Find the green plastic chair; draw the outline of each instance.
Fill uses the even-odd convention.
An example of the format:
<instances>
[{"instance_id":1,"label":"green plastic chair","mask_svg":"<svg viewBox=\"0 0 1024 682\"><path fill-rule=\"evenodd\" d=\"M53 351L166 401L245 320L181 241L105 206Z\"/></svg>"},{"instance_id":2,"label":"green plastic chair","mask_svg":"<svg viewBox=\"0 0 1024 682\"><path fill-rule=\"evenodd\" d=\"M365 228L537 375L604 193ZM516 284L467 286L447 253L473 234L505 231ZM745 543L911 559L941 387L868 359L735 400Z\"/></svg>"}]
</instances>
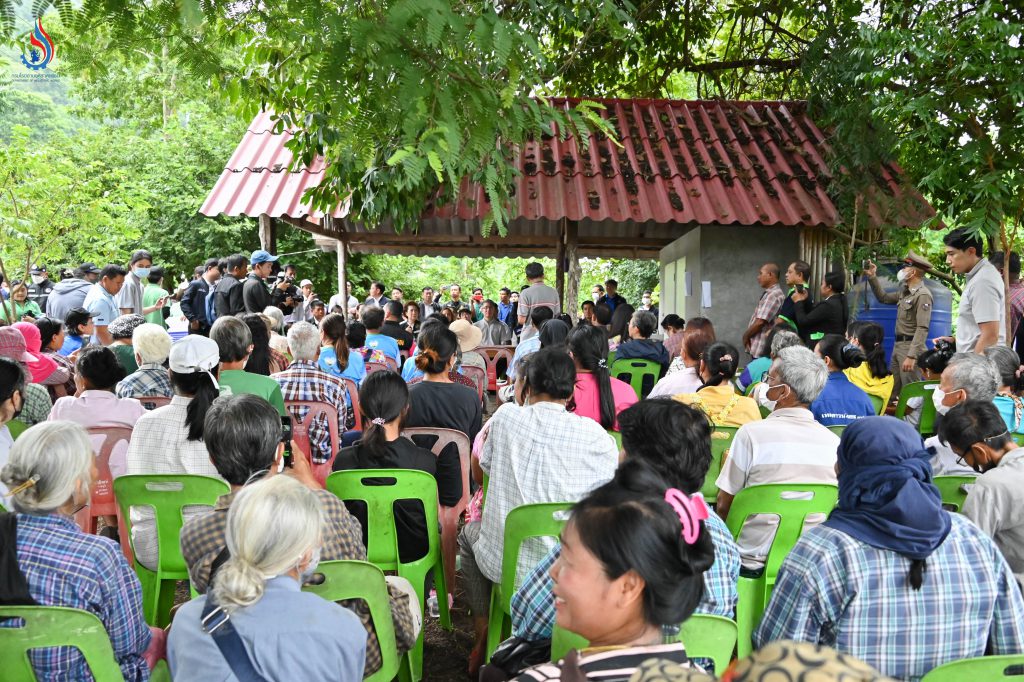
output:
<instances>
[{"instance_id":1,"label":"green plastic chair","mask_svg":"<svg viewBox=\"0 0 1024 682\"><path fill-rule=\"evenodd\" d=\"M987 656L955 661L936 667L925 675L920 682L962 682L966 680L983 680L987 682L1011 678L1016 679L1023 677L1019 667L1024 666L1024 655L1001 655L999 656Z\"/></svg>"},{"instance_id":2,"label":"green plastic chair","mask_svg":"<svg viewBox=\"0 0 1024 682\"><path fill-rule=\"evenodd\" d=\"M610 350L606 359L606 363L610 368L616 360L616 350Z\"/></svg>"},{"instance_id":3,"label":"green plastic chair","mask_svg":"<svg viewBox=\"0 0 1024 682\"><path fill-rule=\"evenodd\" d=\"M1024 433L1010 433L1011 437L1018 446L1024 446Z\"/></svg>"},{"instance_id":4,"label":"green plastic chair","mask_svg":"<svg viewBox=\"0 0 1024 682\"><path fill-rule=\"evenodd\" d=\"M321 562L315 572L324 576L323 582L317 585L309 584L303 586L304 591L316 594L329 601L360 599L368 605L382 655L382 666L378 671L364 678L364 682L388 682L398 676L403 680L410 679L409 659L398 654L396 639L390 608L390 599L384 575L380 568L369 562L346 560Z\"/></svg>"},{"instance_id":5,"label":"green plastic chair","mask_svg":"<svg viewBox=\"0 0 1024 682\"><path fill-rule=\"evenodd\" d=\"M829 426L827 428L841 438L845 430L846 425L835 425Z\"/></svg>"},{"instance_id":6,"label":"green plastic chair","mask_svg":"<svg viewBox=\"0 0 1024 682\"><path fill-rule=\"evenodd\" d=\"M639 399L645 398L651 391L661 377L662 369L660 364L652 360L634 359L619 359L611 363L611 376L630 384Z\"/></svg>"},{"instance_id":7,"label":"green plastic chair","mask_svg":"<svg viewBox=\"0 0 1024 682\"><path fill-rule=\"evenodd\" d=\"M922 398L921 414L918 426L919 433L923 436L933 435L935 430L934 425L936 413L931 397L932 391L940 385L936 381L910 383L903 386L899 395L896 410L894 416L899 419L905 419L909 399L917 397Z\"/></svg>"},{"instance_id":8,"label":"green plastic chair","mask_svg":"<svg viewBox=\"0 0 1024 682\"><path fill-rule=\"evenodd\" d=\"M24 619L23 627L0 627L0 658L3 662L4 673L3 678L8 680L29 681L37 679L29 658L30 650L61 646L73 646L81 652L94 678L98 680L119 680L123 678L108 635L102 622L97 616L84 610L52 606L0 606L0 620L11 618Z\"/></svg>"},{"instance_id":9,"label":"green plastic chair","mask_svg":"<svg viewBox=\"0 0 1024 682\"><path fill-rule=\"evenodd\" d=\"M886 405L886 401L879 396L872 394L867 394L869 398L874 406L876 415L883 415L885 411Z\"/></svg>"},{"instance_id":10,"label":"green plastic chair","mask_svg":"<svg viewBox=\"0 0 1024 682\"><path fill-rule=\"evenodd\" d=\"M557 514L568 511L572 507L572 503L539 503L522 505L512 510L506 517L504 529L501 583L492 585L487 638L486 658L488 662L496 647L511 634L511 599L516 588L515 582L519 555L522 543L529 538L542 537L558 537L567 520L556 518Z\"/></svg>"},{"instance_id":11,"label":"green plastic chair","mask_svg":"<svg viewBox=\"0 0 1024 682\"><path fill-rule=\"evenodd\" d=\"M612 430L605 431L615 440L617 447L620 453L622 450L622 436L620 432Z\"/></svg>"},{"instance_id":12,"label":"green plastic chair","mask_svg":"<svg viewBox=\"0 0 1024 682\"><path fill-rule=\"evenodd\" d=\"M754 381L744 390L743 394L748 397L751 396L754 391L761 382L759 381Z\"/></svg>"},{"instance_id":13,"label":"green plastic chair","mask_svg":"<svg viewBox=\"0 0 1024 682\"><path fill-rule=\"evenodd\" d=\"M940 491L943 505L952 507L955 512L960 512L967 495L967 491L963 490L963 486L973 484L977 476L965 475L952 475L950 476L938 476L933 479L933 482Z\"/></svg>"},{"instance_id":14,"label":"green plastic chair","mask_svg":"<svg viewBox=\"0 0 1024 682\"><path fill-rule=\"evenodd\" d=\"M767 555L762 575L757 578L739 577L738 582L738 600L736 612L736 622L738 630L737 654L741 659L750 653L752 633L768 602L781 564L802 533L805 520L811 514L828 514L837 505L838 489L835 485L821 484L794 484L757 485L742 489L735 497L729 511L726 523L734 538L738 539L741 530L748 517L757 514L773 515L779 518L779 525ZM811 499L788 499L782 495L794 492L812 493Z\"/></svg>"},{"instance_id":15,"label":"green plastic chair","mask_svg":"<svg viewBox=\"0 0 1024 682\"><path fill-rule=\"evenodd\" d=\"M691 658L707 658L713 660L716 674L721 674L728 666L737 642L737 625L733 620L719 616L700 614L694 614L682 624L679 639L684 645L687 655ZM586 648L590 643L584 638L555 625L552 633L551 660L558 661L572 648L579 650Z\"/></svg>"},{"instance_id":16,"label":"green plastic chair","mask_svg":"<svg viewBox=\"0 0 1024 682\"><path fill-rule=\"evenodd\" d=\"M134 555L134 540L131 536L132 524L129 511L131 507L150 507L154 510L157 533L159 562L156 570L149 569L134 560L134 568L142 587L144 617L151 626L166 627L170 622L170 611L173 605L177 580L189 580L188 570L180 549L180 535L183 524L182 508L191 505L204 505L212 507L220 496L230 492L229 485L220 479L195 475L162 474L158 475L126 475L114 479L114 492Z\"/></svg>"},{"instance_id":17,"label":"green plastic chair","mask_svg":"<svg viewBox=\"0 0 1024 682\"><path fill-rule=\"evenodd\" d=\"M394 571L411 582L418 595L422 611L426 613L426 581L428 573L433 572L442 624L450 621L439 529L438 513L437 484L433 475L422 471L402 469L361 469L334 472L327 478L326 489L343 501L362 501L367 506L367 558L382 571ZM393 505L400 500L421 500L424 509L428 539L428 552L424 557L409 563L399 562L398 537ZM413 679L419 680L422 674L423 636L422 630L410 655Z\"/></svg>"},{"instance_id":18,"label":"green plastic chair","mask_svg":"<svg viewBox=\"0 0 1024 682\"><path fill-rule=\"evenodd\" d=\"M700 492L708 504L715 504L719 491L716 482L725 460L725 454L731 448L737 429L736 427L715 427L712 433L711 440L712 459L702 487Z\"/></svg>"},{"instance_id":19,"label":"green plastic chair","mask_svg":"<svg viewBox=\"0 0 1024 682\"><path fill-rule=\"evenodd\" d=\"M8 430L13 440L16 440L22 433L28 429L28 426L23 422L17 419L13 419L7 423Z\"/></svg>"}]
</instances>

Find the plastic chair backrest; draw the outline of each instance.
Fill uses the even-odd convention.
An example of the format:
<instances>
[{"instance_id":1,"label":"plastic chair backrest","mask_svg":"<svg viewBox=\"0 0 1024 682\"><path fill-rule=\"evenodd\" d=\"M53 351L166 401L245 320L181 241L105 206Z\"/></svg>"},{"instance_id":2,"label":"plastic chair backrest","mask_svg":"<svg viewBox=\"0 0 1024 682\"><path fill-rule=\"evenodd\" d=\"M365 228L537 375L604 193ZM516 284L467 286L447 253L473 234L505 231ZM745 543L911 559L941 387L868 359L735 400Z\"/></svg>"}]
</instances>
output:
<instances>
[{"instance_id":1,"label":"plastic chair backrest","mask_svg":"<svg viewBox=\"0 0 1024 682\"><path fill-rule=\"evenodd\" d=\"M485 369L474 366L462 366L461 369L462 374L473 381L477 391L479 400L482 401L487 387L487 373Z\"/></svg>"},{"instance_id":2,"label":"plastic chair backrest","mask_svg":"<svg viewBox=\"0 0 1024 682\"><path fill-rule=\"evenodd\" d=\"M606 430L607 433L615 440L618 451L621 453L623 448L622 443L622 437L621 432L612 430Z\"/></svg>"},{"instance_id":3,"label":"plastic chair backrest","mask_svg":"<svg viewBox=\"0 0 1024 682\"><path fill-rule=\"evenodd\" d=\"M718 493L716 482L724 463L726 454L731 447L738 427L714 427L711 436L712 459L702 487L701 492L708 504L715 504Z\"/></svg>"},{"instance_id":4,"label":"plastic chair backrest","mask_svg":"<svg viewBox=\"0 0 1024 682\"><path fill-rule=\"evenodd\" d=\"M765 562L764 576L768 587L773 586L781 563L800 537L807 517L813 514L827 514L833 510L838 501L838 489L836 485L822 484L786 484L752 485L739 491L732 503L726 521L730 533L737 539L747 518L757 513L778 516L779 524ZM811 493L811 499L789 499L789 493Z\"/></svg>"},{"instance_id":5,"label":"plastic chair backrest","mask_svg":"<svg viewBox=\"0 0 1024 682\"><path fill-rule=\"evenodd\" d=\"M438 535L438 507L436 479L424 471L401 469L359 469L333 472L326 480L326 489L343 501L363 501L367 508L367 556L369 561L385 571L395 570L407 578L407 573L425 574L427 569L437 563L440 556L440 545ZM401 500L420 500L423 505L430 550L426 556L408 564L400 564L397 534L394 512L394 503ZM409 578L418 591L423 588L422 578L419 583Z\"/></svg>"},{"instance_id":6,"label":"plastic chair backrest","mask_svg":"<svg viewBox=\"0 0 1024 682\"><path fill-rule=\"evenodd\" d=\"M881 397L877 395L872 394L868 394L868 396L874 406L876 415L880 415L884 414L886 406L886 401Z\"/></svg>"},{"instance_id":7,"label":"plastic chair backrest","mask_svg":"<svg viewBox=\"0 0 1024 682\"><path fill-rule=\"evenodd\" d=\"M349 405L352 411L356 430L361 430L362 426L360 406L358 392L358 387L355 381L351 379L340 377L341 381L345 383L349 401Z\"/></svg>"},{"instance_id":8,"label":"plastic chair backrest","mask_svg":"<svg viewBox=\"0 0 1024 682\"><path fill-rule=\"evenodd\" d=\"M94 678L98 680L119 680L123 678L107 632L102 622L97 616L84 610L52 606L0 606L0 620L11 618L23 619L22 627L0 627L0 655L4 668L3 679L24 681L37 679L30 661L30 650L61 646L76 647L85 659Z\"/></svg>"},{"instance_id":9,"label":"plastic chair backrest","mask_svg":"<svg viewBox=\"0 0 1024 682\"><path fill-rule=\"evenodd\" d=\"M137 396L137 398L146 410L153 410L170 404L171 398L167 396L157 395Z\"/></svg>"},{"instance_id":10,"label":"plastic chair backrest","mask_svg":"<svg viewBox=\"0 0 1024 682\"><path fill-rule=\"evenodd\" d=\"M617 359L611 365L611 376L630 384L639 399L643 399L649 394L660 377L662 369L660 364L652 360L634 359Z\"/></svg>"},{"instance_id":11,"label":"plastic chair backrest","mask_svg":"<svg viewBox=\"0 0 1024 682\"><path fill-rule=\"evenodd\" d=\"M496 390L497 386L497 365L499 360L504 359L506 372L509 365L512 361L514 350L513 346L479 346L474 350L484 357L487 365L488 390Z\"/></svg>"},{"instance_id":12,"label":"plastic chair backrest","mask_svg":"<svg viewBox=\"0 0 1024 682\"><path fill-rule=\"evenodd\" d=\"M934 431L934 424L936 413L931 397L932 392L938 387L939 383L935 381L909 383L903 386L899 395L895 414L896 418L901 419L905 417L909 399L917 397L922 398L922 404L920 408L920 419L918 425L918 432L923 435L931 435Z\"/></svg>"},{"instance_id":13,"label":"plastic chair backrest","mask_svg":"<svg viewBox=\"0 0 1024 682\"><path fill-rule=\"evenodd\" d=\"M458 552L457 536L459 519L468 506L470 499L470 474L471 444L467 435L460 431L451 429L420 427L402 429L401 435L411 439L419 445L432 438L432 443L427 447L438 458L448 444L454 443L458 449L459 455L463 493L457 505L453 507L439 506L439 515L441 523L441 540L447 586L450 591L454 592L455 587L456 559Z\"/></svg>"},{"instance_id":14,"label":"plastic chair backrest","mask_svg":"<svg viewBox=\"0 0 1024 682\"><path fill-rule=\"evenodd\" d=\"M365 362L366 376L379 371L396 371L391 368L390 363L369 362ZM393 363L394 361L390 358L387 359Z\"/></svg>"},{"instance_id":15,"label":"plastic chair backrest","mask_svg":"<svg viewBox=\"0 0 1024 682\"><path fill-rule=\"evenodd\" d=\"M962 682L966 680L983 680L987 682L991 682L1003 679L1018 679L1024 676L1020 669L1024 664L1024 655L1010 655L987 656L955 661L939 666L929 672L922 678L921 682Z\"/></svg>"},{"instance_id":16,"label":"plastic chair backrest","mask_svg":"<svg viewBox=\"0 0 1024 682\"><path fill-rule=\"evenodd\" d=\"M827 427L828 429L841 438L845 430L846 425L833 425Z\"/></svg>"},{"instance_id":17,"label":"plastic chair backrest","mask_svg":"<svg viewBox=\"0 0 1024 682\"><path fill-rule=\"evenodd\" d=\"M316 594L329 601L360 599L367 603L382 655L382 664L379 670L369 677L364 678L364 682L388 682L397 676L401 664L390 607L390 599L384 574L377 566L368 562L347 560L321 562L315 572L323 575L324 579L320 585L307 584L302 587L304 591Z\"/></svg>"},{"instance_id":18,"label":"plastic chair backrest","mask_svg":"<svg viewBox=\"0 0 1024 682\"><path fill-rule=\"evenodd\" d=\"M128 427L89 427L87 430L90 436L102 436L103 440L97 453L96 463L98 472L97 478L92 487L89 509L89 515L91 519L106 515L116 515L118 511L113 484L113 478L110 471L110 457L118 443L131 441L132 429ZM85 529L87 533L93 531Z\"/></svg>"},{"instance_id":19,"label":"plastic chair backrest","mask_svg":"<svg viewBox=\"0 0 1024 682\"><path fill-rule=\"evenodd\" d=\"M709 658L713 660L716 674L721 674L727 668L737 641L737 625L733 620L719 616L700 614L694 614L682 624L679 639L684 645L688 658ZM556 661L560 659L572 648L579 649L587 648L589 642L584 638L555 625L552 633L551 660Z\"/></svg>"},{"instance_id":20,"label":"plastic chair backrest","mask_svg":"<svg viewBox=\"0 0 1024 682\"><path fill-rule=\"evenodd\" d=\"M322 484L330 473L341 442L337 407L330 404L316 401L309 401L287 400L285 405L291 417L292 423L292 435L293 439L309 460L314 475L317 479ZM311 458L312 444L310 439L309 430L314 421L320 414L326 418L329 433L331 454L326 463L314 463ZM300 408L307 408L304 418L299 420Z\"/></svg>"},{"instance_id":21,"label":"plastic chair backrest","mask_svg":"<svg viewBox=\"0 0 1024 682\"><path fill-rule=\"evenodd\" d=\"M940 492L943 505L953 507L953 511L960 512L967 495L966 491L962 489L963 486L975 483L976 476L968 475L956 475L954 476L938 476L934 477L933 482Z\"/></svg>"},{"instance_id":22,"label":"plastic chair backrest","mask_svg":"<svg viewBox=\"0 0 1024 682\"><path fill-rule=\"evenodd\" d=\"M131 522L129 513L130 507L149 507L153 509L157 531L159 566L157 572L162 579L163 574L181 575L183 580L187 578L187 568L181 553L179 539L183 523L182 508L189 505L203 505L213 507L217 498L230 492L228 484L222 480L205 476L181 474L156 474L152 475L124 475L114 480L114 490L123 520L131 538ZM134 552L134 539L131 546Z\"/></svg>"},{"instance_id":23,"label":"plastic chair backrest","mask_svg":"<svg viewBox=\"0 0 1024 682\"><path fill-rule=\"evenodd\" d=\"M1024 445L1024 433L1011 433L1010 436L1018 446Z\"/></svg>"},{"instance_id":24,"label":"plastic chair backrest","mask_svg":"<svg viewBox=\"0 0 1024 682\"><path fill-rule=\"evenodd\" d=\"M13 419L7 423L8 430L13 440L16 440L28 427L25 423L17 419Z\"/></svg>"},{"instance_id":25,"label":"plastic chair backrest","mask_svg":"<svg viewBox=\"0 0 1024 682\"><path fill-rule=\"evenodd\" d=\"M523 505L515 508L507 515L504 526L502 568L500 591L502 608L507 613L511 610L510 602L514 592L519 553L523 542L529 538L542 537L558 537L568 518L556 518L565 515L574 506L570 503L539 503Z\"/></svg>"},{"instance_id":26,"label":"plastic chair backrest","mask_svg":"<svg viewBox=\"0 0 1024 682\"><path fill-rule=\"evenodd\" d=\"M749 385L748 385L743 394L748 397L756 390L758 386L761 382L759 381L754 381Z\"/></svg>"}]
</instances>

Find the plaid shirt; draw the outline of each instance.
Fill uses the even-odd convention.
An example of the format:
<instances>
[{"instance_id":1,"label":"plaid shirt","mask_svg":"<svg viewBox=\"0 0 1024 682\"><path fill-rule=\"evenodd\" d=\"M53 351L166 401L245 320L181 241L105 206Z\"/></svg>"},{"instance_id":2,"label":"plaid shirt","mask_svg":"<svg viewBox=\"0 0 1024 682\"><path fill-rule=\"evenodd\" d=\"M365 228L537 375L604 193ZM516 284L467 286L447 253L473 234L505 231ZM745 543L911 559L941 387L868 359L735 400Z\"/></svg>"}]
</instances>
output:
<instances>
[{"instance_id":1,"label":"plaid shirt","mask_svg":"<svg viewBox=\"0 0 1024 682\"><path fill-rule=\"evenodd\" d=\"M74 395L77 389L75 382L75 369L74 364L67 357L63 356L56 352L51 352L47 351L42 354L51 359L55 362L67 372L68 378L63 385L64 389L63 393L58 394L54 385L50 384L46 385L52 401L67 395Z\"/></svg>"},{"instance_id":2,"label":"plaid shirt","mask_svg":"<svg viewBox=\"0 0 1024 682\"><path fill-rule=\"evenodd\" d=\"M347 386L340 379L320 369L314 361L295 361L284 371L271 376L279 383L284 401L316 401L337 407L339 432L345 431ZM309 429L313 463L320 464L329 461L332 455L329 429L326 416L320 414L313 421ZM296 422L305 419L309 411L306 406L288 408Z\"/></svg>"},{"instance_id":3,"label":"plaid shirt","mask_svg":"<svg viewBox=\"0 0 1024 682\"><path fill-rule=\"evenodd\" d=\"M512 633L533 642L551 638L556 612L552 595L553 583L549 573L560 554L559 544L533 569L511 599ZM697 613L733 618L737 599L737 584L740 568L740 557L739 550L725 524L717 515L712 513L706 522L715 550L715 561L704 575L705 584L703 597L696 609Z\"/></svg>"},{"instance_id":4,"label":"plaid shirt","mask_svg":"<svg viewBox=\"0 0 1024 682\"><path fill-rule=\"evenodd\" d=\"M1018 282L1010 286L1009 295L1011 310L1011 332L1015 335L1024 315L1024 282ZM1011 344L1013 340L1008 340Z\"/></svg>"},{"instance_id":5,"label":"plaid shirt","mask_svg":"<svg viewBox=\"0 0 1024 682\"><path fill-rule=\"evenodd\" d=\"M19 419L29 427L47 420L52 408L52 403L48 391L44 386L34 383L25 384L24 403Z\"/></svg>"},{"instance_id":6,"label":"plaid shirt","mask_svg":"<svg viewBox=\"0 0 1024 682\"><path fill-rule=\"evenodd\" d=\"M139 682L149 679L149 669L142 656L150 644L151 634L142 614L142 598L139 580L114 542L105 538L84 534L70 517L54 514L38 516L17 513L17 556L18 564L28 583L30 594L40 605L76 608L95 614L102 622L125 680ZM54 647L33 650L29 657L39 680L94 680L83 656L75 647Z\"/></svg>"},{"instance_id":7,"label":"plaid shirt","mask_svg":"<svg viewBox=\"0 0 1024 682\"><path fill-rule=\"evenodd\" d=\"M238 491L219 497L213 511L186 522L180 534L182 554L188 569L192 586L200 593L205 593L210 585L210 566L226 545L225 536L226 512ZM321 503L326 521L321 554L322 561L345 560L367 561L366 550L362 543L362 530L360 525L338 498L325 490L317 490L316 494ZM414 627L407 597L389 586L391 613L400 655L412 647L416 639L413 635ZM380 648L366 604L360 600L341 602L356 614L368 632L365 671L367 676L378 670L382 663Z\"/></svg>"},{"instance_id":8,"label":"plaid shirt","mask_svg":"<svg viewBox=\"0 0 1024 682\"><path fill-rule=\"evenodd\" d=\"M144 396L156 396L173 397L173 391L169 377L168 370L158 363L144 363L134 372L118 383L116 389L116 395L120 398L136 398Z\"/></svg>"},{"instance_id":9,"label":"plaid shirt","mask_svg":"<svg viewBox=\"0 0 1024 682\"><path fill-rule=\"evenodd\" d=\"M767 322L756 335L750 338L750 352L753 358L761 357L766 354L764 344L782 305L787 296L780 285L776 284L763 291L748 326L753 324L755 320L760 319Z\"/></svg>"},{"instance_id":10,"label":"plaid shirt","mask_svg":"<svg viewBox=\"0 0 1024 682\"><path fill-rule=\"evenodd\" d=\"M987 655L1021 654L1024 650L1024 601L1008 565L992 540L962 515L951 513L952 529L943 543L928 557L921 590L913 590L907 582L910 560L892 551L876 549L840 531L822 525L805 532L782 564L769 606L753 638L755 650L774 640L792 640L823 644L868 663L884 675L905 680L918 680L936 666L952 661Z\"/></svg>"}]
</instances>

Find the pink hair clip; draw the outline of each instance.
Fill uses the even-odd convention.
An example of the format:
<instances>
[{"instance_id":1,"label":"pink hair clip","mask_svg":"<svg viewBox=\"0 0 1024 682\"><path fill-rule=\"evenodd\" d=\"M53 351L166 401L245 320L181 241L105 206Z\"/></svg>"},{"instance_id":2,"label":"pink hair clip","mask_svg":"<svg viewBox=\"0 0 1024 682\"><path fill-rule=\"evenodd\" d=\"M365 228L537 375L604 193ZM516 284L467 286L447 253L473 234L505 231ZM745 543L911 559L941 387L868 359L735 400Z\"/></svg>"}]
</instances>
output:
<instances>
[{"instance_id":1,"label":"pink hair clip","mask_svg":"<svg viewBox=\"0 0 1024 682\"><path fill-rule=\"evenodd\" d=\"M682 525L682 536L685 542L691 545L696 542L699 534L699 522L709 518L709 510L703 498L699 493L692 496L688 496L680 490L675 488L669 488L665 493L665 501L673 507Z\"/></svg>"}]
</instances>

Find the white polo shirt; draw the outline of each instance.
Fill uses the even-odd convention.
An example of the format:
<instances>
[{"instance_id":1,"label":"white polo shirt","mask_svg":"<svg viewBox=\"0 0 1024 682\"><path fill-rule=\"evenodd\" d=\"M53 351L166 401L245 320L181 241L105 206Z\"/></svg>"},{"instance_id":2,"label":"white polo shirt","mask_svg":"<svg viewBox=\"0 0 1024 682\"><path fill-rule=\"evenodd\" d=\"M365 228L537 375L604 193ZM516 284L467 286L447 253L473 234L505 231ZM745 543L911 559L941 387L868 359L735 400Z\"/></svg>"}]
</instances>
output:
<instances>
[{"instance_id":1,"label":"white polo shirt","mask_svg":"<svg viewBox=\"0 0 1024 682\"><path fill-rule=\"evenodd\" d=\"M1003 281L998 271L988 260L983 258L966 276L966 283L960 300L956 334L956 348L958 352L972 352L981 334L980 323L998 321L998 338L997 345L1005 345L1006 340L1005 309L1005 294Z\"/></svg>"}]
</instances>

